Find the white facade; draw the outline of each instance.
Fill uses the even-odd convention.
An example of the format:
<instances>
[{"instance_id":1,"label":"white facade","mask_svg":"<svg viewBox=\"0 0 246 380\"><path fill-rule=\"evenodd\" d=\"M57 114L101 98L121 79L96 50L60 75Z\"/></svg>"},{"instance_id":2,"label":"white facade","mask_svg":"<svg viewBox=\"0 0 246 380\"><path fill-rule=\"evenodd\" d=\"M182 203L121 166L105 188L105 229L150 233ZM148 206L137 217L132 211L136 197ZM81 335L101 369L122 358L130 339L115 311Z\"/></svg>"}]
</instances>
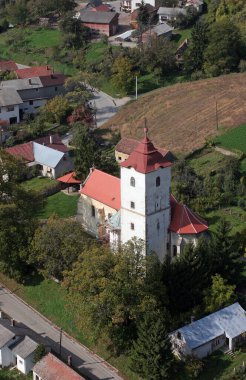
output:
<instances>
[{"instance_id":1,"label":"white facade","mask_svg":"<svg viewBox=\"0 0 246 380\"><path fill-rule=\"evenodd\" d=\"M21 106L17 105L9 106L1 106L0 109L0 120L6 120L11 124L19 123L20 121L20 107Z\"/></svg>"},{"instance_id":2,"label":"white facade","mask_svg":"<svg viewBox=\"0 0 246 380\"><path fill-rule=\"evenodd\" d=\"M34 353L33 353L24 359L21 356L17 355L16 356L16 363L17 369L21 372L26 375L31 371L34 365Z\"/></svg>"},{"instance_id":3,"label":"white facade","mask_svg":"<svg viewBox=\"0 0 246 380\"><path fill-rule=\"evenodd\" d=\"M125 243L134 237L139 238L146 242L145 253L146 254L152 251L156 252L162 262L167 250L168 234L168 229L170 222L170 195L171 173L170 167L160 168L152 172L145 174L138 172L133 168L129 168L121 167L121 242Z\"/></svg>"}]
</instances>

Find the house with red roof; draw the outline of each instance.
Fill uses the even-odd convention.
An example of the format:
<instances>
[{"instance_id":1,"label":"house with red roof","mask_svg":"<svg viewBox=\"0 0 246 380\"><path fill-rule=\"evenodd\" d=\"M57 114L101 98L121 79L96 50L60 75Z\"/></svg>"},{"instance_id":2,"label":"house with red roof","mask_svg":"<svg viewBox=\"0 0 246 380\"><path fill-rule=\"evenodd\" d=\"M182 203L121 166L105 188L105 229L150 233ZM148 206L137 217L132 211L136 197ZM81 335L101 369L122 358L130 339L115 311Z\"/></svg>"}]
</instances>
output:
<instances>
[{"instance_id":1,"label":"house with red roof","mask_svg":"<svg viewBox=\"0 0 246 380\"><path fill-rule=\"evenodd\" d=\"M96 169L92 169L81 189L80 207L80 219L85 229L94 236L103 239L108 239L113 250L121 243L125 243L135 237L144 241L144 253L156 252L161 262L167 253L174 257L180 254L188 242L192 242L196 245L199 237L206 233L208 229L207 223L186 206L178 202L170 193L171 183L171 163L166 155L155 147L149 138L145 128L145 136L143 140L137 143L135 147L129 154L128 158L121 162L121 175L120 179Z\"/></svg>"},{"instance_id":2,"label":"house with red roof","mask_svg":"<svg viewBox=\"0 0 246 380\"><path fill-rule=\"evenodd\" d=\"M53 69L51 66L47 65L43 66L37 66L25 68L17 69L15 71L16 74L18 79L22 79L35 77L48 76L52 74L53 74Z\"/></svg>"}]
</instances>

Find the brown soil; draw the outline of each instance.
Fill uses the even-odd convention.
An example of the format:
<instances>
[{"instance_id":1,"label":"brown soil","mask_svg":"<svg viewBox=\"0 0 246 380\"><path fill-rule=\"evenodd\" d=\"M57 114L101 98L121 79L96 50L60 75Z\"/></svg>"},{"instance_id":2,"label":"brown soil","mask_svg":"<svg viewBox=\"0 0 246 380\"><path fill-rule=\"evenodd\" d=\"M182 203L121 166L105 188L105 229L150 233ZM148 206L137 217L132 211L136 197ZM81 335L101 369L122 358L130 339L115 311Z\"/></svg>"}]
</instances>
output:
<instances>
[{"instance_id":1,"label":"brown soil","mask_svg":"<svg viewBox=\"0 0 246 380\"><path fill-rule=\"evenodd\" d=\"M140 139L143 137L144 118L146 118L150 137L157 146L171 150L177 154L186 154L195 149L202 147L207 139L222 133L227 129L246 123L246 73L241 74L233 74L194 82L179 84L156 90L142 96L137 100L125 106L111 119L101 127L102 129L119 130L122 137L130 137ZM217 132L216 124L216 101L219 129Z\"/></svg>"}]
</instances>

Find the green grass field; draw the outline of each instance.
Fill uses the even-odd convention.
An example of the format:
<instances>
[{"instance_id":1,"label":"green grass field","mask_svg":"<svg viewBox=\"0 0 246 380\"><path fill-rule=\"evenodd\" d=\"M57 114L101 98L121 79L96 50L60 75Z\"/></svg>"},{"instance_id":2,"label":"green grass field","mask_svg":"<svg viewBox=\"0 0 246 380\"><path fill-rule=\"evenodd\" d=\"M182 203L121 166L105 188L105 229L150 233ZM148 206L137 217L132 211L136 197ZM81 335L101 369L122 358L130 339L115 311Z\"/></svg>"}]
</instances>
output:
<instances>
[{"instance_id":1,"label":"green grass field","mask_svg":"<svg viewBox=\"0 0 246 380\"><path fill-rule=\"evenodd\" d=\"M230 149L234 149L239 150L246 154L246 125L242 125L236 128L235 128L220 136L215 139L215 143L222 147L224 147Z\"/></svg>"},{"instance_id":2,"label":"green grass field","mask_svg":"<svg viewBox=\"0 0 246 380\"><path fill-rule=\"evenodd\" d=\"M22 187L26 190L29 191L31 190L39 192L43 191L46 189L57 185L58 182L55 180L49 178L41 177L40 178L36 177L22 183Z\"/></svg>"},{"instance_id":3,"label":"green grass field","mask_svg":"<svg viewBox=\"0 0 246 380\"><path fill-rule=\"evenodd\" d=\"M237 233L238 232L242 232L245 227L246 221L246 213L243 209L236 206L229 206L220 209L209 212L205 215L205 218L208 222L210 231L214 232L222 219L227 221L230 223L231 229L231 235L233 235Z\"/></svg>"},{"instance_id":4,"label":"green grass field","mask_svg":"<svg viewBox=\"0 0 246 380\"><path fill-rule=\"evenodd\" d=\"M77 204L79 195L72 195L70 196L65 194L61 192L59 192L46 198L45 199L44 208L35 215L39 219L47 219L54 214L61 218L66 218L71 217L76 215L77 208Z\"/></svg>"},{"instance_id":5,"label":"green grass field","mask_svg":"<svg viewBox=\"0 0 246 380\"><path fill-rule=\"evenodd\" d=\"M32 374L30 374L27 376L21 374L16 370L11 370L11 371L7 369L1 369L0 372L0 380L24 380L33 379Z\"/></svg>"}]
</instances>

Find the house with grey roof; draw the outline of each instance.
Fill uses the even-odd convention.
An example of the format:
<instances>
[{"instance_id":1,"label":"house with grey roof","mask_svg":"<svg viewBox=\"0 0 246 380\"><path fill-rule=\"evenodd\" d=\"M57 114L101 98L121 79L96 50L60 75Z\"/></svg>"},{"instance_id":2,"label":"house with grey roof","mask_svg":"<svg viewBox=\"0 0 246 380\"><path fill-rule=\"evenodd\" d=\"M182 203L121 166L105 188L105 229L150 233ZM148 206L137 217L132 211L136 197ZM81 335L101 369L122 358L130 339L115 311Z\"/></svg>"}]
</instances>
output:
<instances>
[{"instance_id":1,"label":"house with grey roof","mask_svg":"<svg viewBox=\"0 0 246 380\"><path fill-rule=\"evenodd\" d=\"M26 375L27 374L31 371L34 365L34 359L35 351L38 347L38 343L36 342L28 336L24 336L23 338L16 343L15 343L9 348L11 349L16 366L19 371Z\"/></svg>"},{"instance_id":2,"label":"house with grey roof","mask_svg":"<svg viewBox=\"0 0 246 380\"><path fill-rule=\"evenodd\" d=\"M10 93L14 91L18 94L21 101L19 107L20 112L19 114L19 118L17 122L22 118L24 114L35 114L41 106L42 106L50 99L64 92L65 75L61 74L51 74L46 76L40 77L36 77L20 79L9 80L0 82L0 89L4 89L5 91ZM1 120L1 114L0 117Z\"/></svg>"},{"instance_id":3,"label":"house with grey roof","mask_svg":"<svg viewBox=\"0 0 246 380\"><path fill-rule=\"evenodd\" d=\"M208 356L213 352L224 346L229 350L233 350L238 344L246 339L246 311L241 307L239 303L235 303L203 318L193 322L169 334L170 339L173 351L178 357L193 356L200 358Z\"/></svg>"},{"instance_id":4,"label":"house with grey roof","mask_svg":"<svg viewBox=\"0 0 246 380\"><path fill-rule=\"evenodd\" d=\"M156 25L143 33L142 36L142 43L149 42L150 38L154 36L157 37L164 37L170 39L172 35L172 32L174 28L169 25L165 22L162 23L157 25Z\"/></svg>"},{"instance_id":5,"label":"house with grey roof","mask_svg":"<svg viewBox=\"0 0 246 380\"><path fill-rule=\"evenodd\" d=\"M12 352L10 348L11 344L12 344L18 339L13 331L4 326L0 323L0 367L8 367L12 362Z\"/></svg>"},{"instance_id":6,"label":"house with grey roof","mask_svg":"<svg viewBox=\"0 0 246 380\"><path fill-rule=\"evenodd\" d=\"M7 124L12 124L19 123L20 121L20 109L23 104L23 102L20 96L16 90L16 89L12 88L8 89L0 87L0 120L3 121L7 122Z\"/></svg>"},{"instance_id":7,"label":"house with grey roof","mask_svg":"<svg viewBox=\"0 0 246 380\"><path fill-rule=\"evenodd\" d=\"M157 12L159 19L159 23L163 23L163 22L176 20L177 16L180 14L186 16L187 12L187 10L183 8L177 7L160 7Z\"/></svg>"},{"instance_id":8,"label":"house with grey roof","mask_svg":"<svg viewBox=\"0 0 246 380\"><path fill-rule=\"evenodd\" d=\"M99 12L87 10L82 9L79 13L78 18L84 26L86 26L91 29L92 32L98 34L104 34L108 36L112 36L116 34L118 27L118 20L119 14L115 12Z\"/></svg>"}]
</instances>

